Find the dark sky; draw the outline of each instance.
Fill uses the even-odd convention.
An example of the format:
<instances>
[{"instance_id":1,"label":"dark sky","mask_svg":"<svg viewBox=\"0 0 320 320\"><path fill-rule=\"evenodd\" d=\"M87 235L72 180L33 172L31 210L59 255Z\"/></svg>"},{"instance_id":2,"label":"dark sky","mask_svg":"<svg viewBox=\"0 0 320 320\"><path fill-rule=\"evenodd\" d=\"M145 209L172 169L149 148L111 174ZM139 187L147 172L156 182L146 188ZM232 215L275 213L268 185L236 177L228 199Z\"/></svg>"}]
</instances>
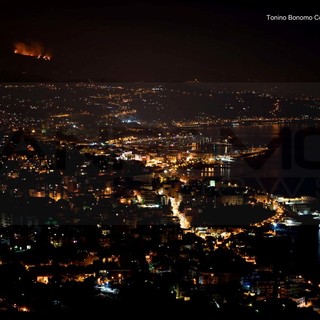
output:
<instances>
[{"instance_id":1,"label":"dark sky","mask_svg":"<svg viewBox=\"0 0 320 320\"><path fill-rule=\"evenodd\" d=\"M76 7L68 3L37 1L23 3L13 0L1 5L0 18L0 81L76 81L80 80L107 81L185 81L194 80L219 82L226 81L275 81L316 82L320 80L320 21L267 21L266 14L297 15L320 15L320 9L311 6L302 1L297 4L285 5L259 2L256 6L227 4L222 1L180 1L176 0L166 1L78 1ZM49 61L13 54L15 42L42 44L46 52L51 52L54 58Z\"/></svg>"}]
</instances>

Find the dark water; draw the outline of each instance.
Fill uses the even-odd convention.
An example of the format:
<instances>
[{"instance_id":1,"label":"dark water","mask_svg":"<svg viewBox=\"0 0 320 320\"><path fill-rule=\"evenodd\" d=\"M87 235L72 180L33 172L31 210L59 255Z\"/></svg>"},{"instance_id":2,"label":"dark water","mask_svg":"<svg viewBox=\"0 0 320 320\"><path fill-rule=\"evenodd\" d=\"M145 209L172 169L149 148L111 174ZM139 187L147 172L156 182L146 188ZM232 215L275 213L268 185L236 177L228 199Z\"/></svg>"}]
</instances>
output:
<instances>
[{"instance_id":1,"label":"dark water","mask_svg":"<svg viewBox=\"0 0 320 320\"><path fill-rule=\"evenodd\" d=\"M251 147L268 146L273 139L278 137L283 129L287 134L285 141L282 141L269 158L262 159L262 164L258 169L252 166L242 159L231 164L230 168L220 172L225 177L237 181L239 185L247 185L269 193L291 197L305 195L309 195L320 199L320 158L319 153L320 139L320 135L315 128L304 125L295 125L289 127L285 125L239 126L229 128L240 141L249 148ZM314 278L320 281L320 229L316 226L299 226L288 232L287 236L291 239L292 244L290 257L288 263L293 263L297 269L309 277ZM222 137L224 131L219 128L206 128L202 134L210 136L215 140ZM215 146L213 152L219 154L232 152L237 149L237 145L225 146ZM308 160L301 164L301 159ZM301 145L301 138L304 143Z\"/></svg>"},{"instance_id":2,"label":"dark water","mask_svg":"<svg viewBox=\"0 0 320 320\"><path fill-rule=\"evenodd\" d=\"M238 181L238 184L248 185L266 192L276 194L282 194L291 197L305 195L310 195L316 197L320 197L320 147L320 132L319 128L305 125L296 125L290 126L276 124L272 125L240 126L227 128L242 144L248 148L255 147L273 147L273 152L267 155L248 160L242 159L237 159L235 163L232 163L229 169L225 169L217 173L225 177ZM219 128L215 127L203 129L202 135L211 137L214 141L225 137L225 128ZM212 150L213 154L220 154L233 152L240 147L233 143L229 146L214 145Z\"/></svg>"}]
</instances>

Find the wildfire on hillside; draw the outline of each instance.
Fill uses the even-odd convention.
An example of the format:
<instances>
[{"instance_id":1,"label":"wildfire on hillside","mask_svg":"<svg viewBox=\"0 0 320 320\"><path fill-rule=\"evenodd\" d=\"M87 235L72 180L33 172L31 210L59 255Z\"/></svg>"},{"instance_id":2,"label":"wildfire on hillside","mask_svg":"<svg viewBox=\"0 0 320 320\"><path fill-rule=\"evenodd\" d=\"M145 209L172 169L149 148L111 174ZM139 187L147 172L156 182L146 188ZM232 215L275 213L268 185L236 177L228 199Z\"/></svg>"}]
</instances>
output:
<instances>
[{"instance_id":1,"label":"wildfire on hillside","mask_svg":"<svg viewBox=\"0 0 320 320\"><path fill-rule=\"evenodd\" d=\"M52 59L52 55L46 50L44 48L41 44L37 43L32 43L17 42L14 46L14 53L26 56L30 56L39 59L47 60L48 61Z\"/></svg>"}]
</instances>

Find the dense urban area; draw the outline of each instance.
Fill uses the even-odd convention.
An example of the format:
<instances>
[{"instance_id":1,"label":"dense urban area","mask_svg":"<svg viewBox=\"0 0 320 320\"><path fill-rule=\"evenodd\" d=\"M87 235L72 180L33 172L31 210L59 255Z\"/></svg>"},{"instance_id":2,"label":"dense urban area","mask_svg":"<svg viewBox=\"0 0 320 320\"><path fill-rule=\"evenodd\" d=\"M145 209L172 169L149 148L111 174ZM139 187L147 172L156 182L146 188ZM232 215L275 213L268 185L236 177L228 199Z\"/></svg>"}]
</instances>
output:
<instances>
[{"instance_id":1,"label":"dense urban area","mask_svg":"<svg viewBox=\"0 0 320 320\"><path fill-rule=\"evenodd\" d=\"M317 181L311 183L313 193L296 176L274 175L262 171L278 153L281 172L287 173L297 163L309 165L316 181L319 172L311 166L319 160L299 158L301 150L295 145L288 149L288 139L294 136L299 143L299 135L319 137L320 99L284 85L253 84L249 85L203 84L196 80L185 83L157 84L133 83L129 84L79 83L0 84L0 204L0 318L33 319L36 315L83 314L92 310L108 313L114 311L120 316L130 309L131 315L150 317L154 313L187 316L193 314L217 318L235 315L242 319L266 319L276 313L291 319L319 319L320 307L319 240L320 207ZM247 141L237 130L257 130L262 128L271 134L260 142ZM297 156L291 162L285 157L289 149Z\"/></svg>"}]
</instances>

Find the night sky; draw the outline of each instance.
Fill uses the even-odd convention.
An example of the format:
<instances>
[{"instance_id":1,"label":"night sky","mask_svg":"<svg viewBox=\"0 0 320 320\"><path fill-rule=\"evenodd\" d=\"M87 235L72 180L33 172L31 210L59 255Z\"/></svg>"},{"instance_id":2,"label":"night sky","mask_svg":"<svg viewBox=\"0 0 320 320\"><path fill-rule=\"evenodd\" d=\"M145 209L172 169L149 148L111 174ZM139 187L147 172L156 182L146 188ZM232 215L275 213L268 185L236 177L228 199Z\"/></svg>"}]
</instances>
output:
<instances>
[{"instance_id":1,"label":"night sky","mask_svg":"<svg viewBox=\"0 0 320 320\"><path fill-rule=\"evenodd\" d=\"M1 4L0 17L0 81L129 81L190 81L196 79L209 82L237 81L275 81L316 82L320 80L320 21L268 21L266 15L320 15L320 8L315 8L303 1L290 6L282 4L273 5L269 2L252 5L227 5L222 2L197 0L191 1L94 1L78 2L76 7L68 3L36 1L21 3L15 0ZM52 54L52 60L47 61L13 53L16 43L22 43L29 47L36 46L41 47L44 54Z\"/></svg>"}]
</instances>

